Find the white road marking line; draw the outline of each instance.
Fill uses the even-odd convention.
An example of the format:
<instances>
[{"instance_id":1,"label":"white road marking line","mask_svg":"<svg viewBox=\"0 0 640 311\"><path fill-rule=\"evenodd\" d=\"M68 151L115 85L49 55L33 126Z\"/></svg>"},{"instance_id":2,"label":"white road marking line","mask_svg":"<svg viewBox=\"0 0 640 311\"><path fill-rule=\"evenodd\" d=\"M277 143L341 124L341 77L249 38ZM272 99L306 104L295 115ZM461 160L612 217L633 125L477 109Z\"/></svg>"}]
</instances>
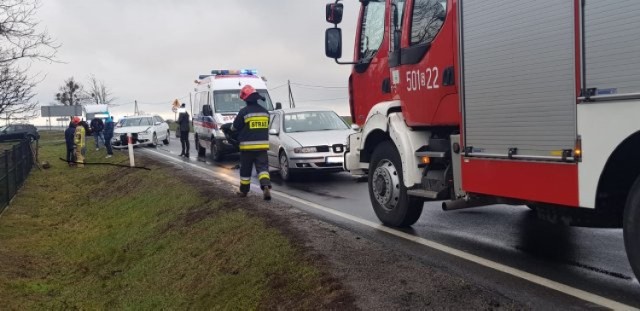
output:
<instances>
[{"instance_id":1,"label":"white road marking line","mask_svg":"<svg viewBox=\"0 0 640 311\"><path fill-rule=\"evenodd\" d=\"M428 247L475 263L513 276L547 288L552 289L588 302L616 310L640 310L640 309L576 288L499 263L438 243L427 239L402 232L378 223L373 222L342 212L275 190L271 190L273 195L288 199L313 208L354 222ZM156 154L172 160L172 161L185 164L219 177L224 180L233 184L239 184L239 179L187 162L180 161L176 158L162 154L156 151L148 151ZM252 188L259 189L259 186L252 184Z\"/></svg>"}]
</instances>

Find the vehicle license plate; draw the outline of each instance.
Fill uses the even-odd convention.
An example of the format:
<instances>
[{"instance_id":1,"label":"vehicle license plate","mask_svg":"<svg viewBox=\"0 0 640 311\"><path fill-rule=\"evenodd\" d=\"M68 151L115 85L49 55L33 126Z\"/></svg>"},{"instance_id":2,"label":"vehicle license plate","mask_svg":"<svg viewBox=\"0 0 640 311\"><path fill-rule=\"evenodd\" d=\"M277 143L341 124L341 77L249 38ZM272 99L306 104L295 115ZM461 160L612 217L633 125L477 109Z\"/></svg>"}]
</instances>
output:
<instances>
[{"instance_id":1,"label":"vehicle license plate","mask_svg":"<svg viewBox=\"0 0 640 311\"><path fill-rule=\"evenodd\" d=\"M332 157L327 157L326 160L327 163L343 163L343 157L340 157L334 156Z\"/></svg>"}]
</instances>

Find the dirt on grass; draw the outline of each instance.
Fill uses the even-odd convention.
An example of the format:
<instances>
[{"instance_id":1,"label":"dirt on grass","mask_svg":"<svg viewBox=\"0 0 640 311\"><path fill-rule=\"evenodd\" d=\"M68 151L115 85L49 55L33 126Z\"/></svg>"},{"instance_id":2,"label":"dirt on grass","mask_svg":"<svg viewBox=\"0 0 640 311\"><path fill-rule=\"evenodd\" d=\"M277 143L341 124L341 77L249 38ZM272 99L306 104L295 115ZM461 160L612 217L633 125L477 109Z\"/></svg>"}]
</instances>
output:
<instances>
[{"instance_id":1,"label":"dirt on grass","mask_svg":"<svg viewBox=\"0 0 640 311\"><path fill-rule=\"evenodd\" d=\"M52 163L52 169L34 172L9 208L0 219L0 299L3 309L288 309L355 309L354 299L316 257L307 255L302 240L288 238L287 225L259 213L254 203L237 201L229 187L204 185L187 174L175 174L174 169L151 159L137 158L138 164L148 167L152 171L134 170L111 166L87 166L82 169L69 167L57 158L64 154L64 145L45 144L41 150L41 159ZM87 162L123 163L127 160L121 153L105 161L103 152L89 151Z\"/></svg>"}]
</instances>

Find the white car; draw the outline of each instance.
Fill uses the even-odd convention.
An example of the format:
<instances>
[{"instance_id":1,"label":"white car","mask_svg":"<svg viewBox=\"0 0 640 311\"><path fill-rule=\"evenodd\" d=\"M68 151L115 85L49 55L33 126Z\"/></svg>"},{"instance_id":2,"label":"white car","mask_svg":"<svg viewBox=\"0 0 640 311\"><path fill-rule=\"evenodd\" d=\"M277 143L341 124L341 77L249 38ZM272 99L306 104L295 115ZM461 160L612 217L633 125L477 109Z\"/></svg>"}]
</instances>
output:
<instances>
[{"instance_id":1,"label":"white car","mask_svg":"<svg viewBox=\"0 0 640 311\"><path fill-rule=\"evenodd\" d=\"M169 144L170 133L168 124L159 116L155 115L143 115L141 116L132 116L124 118L118 123L114 131L114 136L112 140L113 146L121 146L126 145L126 137L127 133L133 133L134 144L139 145L148 145L157 146L161 140L165 145Z\"/></svg>"}]
</instances>

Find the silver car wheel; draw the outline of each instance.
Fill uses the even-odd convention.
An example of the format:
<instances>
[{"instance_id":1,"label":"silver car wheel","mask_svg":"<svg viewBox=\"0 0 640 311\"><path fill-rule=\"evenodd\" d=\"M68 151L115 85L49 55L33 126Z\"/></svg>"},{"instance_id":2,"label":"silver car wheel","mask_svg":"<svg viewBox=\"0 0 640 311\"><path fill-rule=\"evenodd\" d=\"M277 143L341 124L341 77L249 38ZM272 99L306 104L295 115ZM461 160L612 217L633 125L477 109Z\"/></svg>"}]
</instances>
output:
<instances>
[{"instance_id":1,"label":"silver car wheel","mask_svg":"<svg viewBox=\"0 0 640 311\"><path fill-rule=\"evenodd\" d=\"M379 165L373 173L373 193L376 200L385 210L393 210L396 206L399 200L400 194L400 182L397 170L392 162L386 159L381 161Z\"/></svg>"},{"instance_id":2,"label":"silver car wheel","mask_svg":"<svg viewBox=\"0 0 640 311\"><path fill-rule=\"evenodd\" d=\"M283 152L280 156L280 174L282 179L284 180L288 180L289 178L289 165L287 157Z\"/></svg>"}]
</instances>

